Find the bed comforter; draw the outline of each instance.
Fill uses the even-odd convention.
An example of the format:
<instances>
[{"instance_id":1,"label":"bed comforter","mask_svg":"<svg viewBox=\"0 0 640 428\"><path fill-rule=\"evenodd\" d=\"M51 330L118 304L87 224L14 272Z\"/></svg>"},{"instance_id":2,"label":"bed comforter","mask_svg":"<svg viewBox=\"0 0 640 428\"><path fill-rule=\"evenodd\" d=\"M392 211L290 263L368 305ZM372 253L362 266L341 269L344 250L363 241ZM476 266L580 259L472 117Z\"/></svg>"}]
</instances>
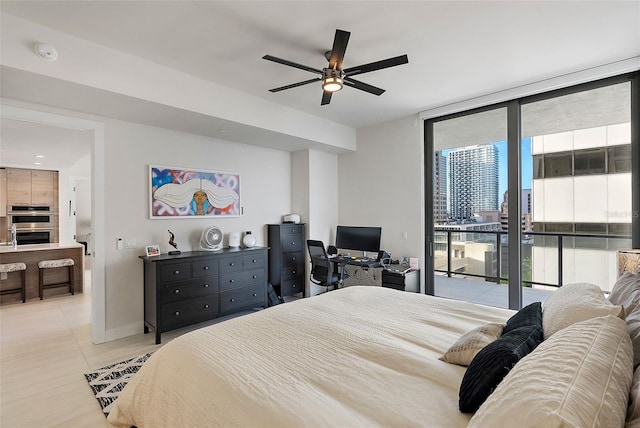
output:
<instances>
[{"instance_id":1,"label":"bed comforter","mask_svg":"<svg viewBox=\"0 0 640 428\"><path fill-rule=\"evenodd\" d=\"M458 411L458 391L465 368L440 361L439 357L465 332L484 323L506 321L514 311L378 287L354 286L280 305L197 330L174 339L155 352L122 392L108 418L110 425L118 427L303 427L417 426L440 427L464 427L471 417Z\"/></svg>"}]
</instances>

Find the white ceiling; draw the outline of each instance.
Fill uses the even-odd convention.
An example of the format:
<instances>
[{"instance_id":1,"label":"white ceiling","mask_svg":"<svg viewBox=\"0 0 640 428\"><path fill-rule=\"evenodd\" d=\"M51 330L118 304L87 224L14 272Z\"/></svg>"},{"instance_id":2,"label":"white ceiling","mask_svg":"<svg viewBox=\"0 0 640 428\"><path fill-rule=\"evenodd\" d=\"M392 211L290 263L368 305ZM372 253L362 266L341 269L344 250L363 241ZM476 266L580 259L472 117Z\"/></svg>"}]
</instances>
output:
<instances>
[{"instance_id":1,"label":"white ceiling","mask_svg":"<svg viewBox=\"0 0 640 428\"><path fill-rule=\"evenodd\" d=\"M463 100L634 57L640 56L640 1L360 1L9 1L3 0L0 5L3 12L127 53L324 118L356 128L383 122ZM409 64L357 76L359 80L388 90L379 97L348 87L333 96L331 104L321 107L321 84L312 84L272 94L268 89L313 78L314 74L263 60L261 56L268 54L315 68L323 68L326 63L323 53L331 47L336 28L352 32L344 60L344 68L405 54L409 57ZM20 99L19 83L3 89L3 96ZM98 113L118 118L118 108ZM59 61L66 61L64 47L58 45ZM81 91L76 91L73 97L82 97Z\"/></svg>"}]
</instances>

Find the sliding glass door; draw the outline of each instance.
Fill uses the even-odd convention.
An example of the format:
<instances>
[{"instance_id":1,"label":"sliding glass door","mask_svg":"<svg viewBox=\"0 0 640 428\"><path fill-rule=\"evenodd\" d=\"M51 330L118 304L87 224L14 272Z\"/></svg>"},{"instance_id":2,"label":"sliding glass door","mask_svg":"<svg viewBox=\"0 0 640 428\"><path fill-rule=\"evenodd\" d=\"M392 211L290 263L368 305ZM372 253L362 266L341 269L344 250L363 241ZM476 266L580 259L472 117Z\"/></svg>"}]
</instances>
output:
<instances>
[{"instance_id":1,"label":"sliding glass door","mask_svg":"<svg viewBox=\"0 0 640 428\"><path fill-rule=\"evenodd\" d=\"M593 282L608 292L616 279L616 251L621 248L640 247L640 94L638 73L602 80L425 121L425 171L426 289L428 294L515 309L535 301L543 301L558 287L570 282Z\"/></svg>"}]
</instances>

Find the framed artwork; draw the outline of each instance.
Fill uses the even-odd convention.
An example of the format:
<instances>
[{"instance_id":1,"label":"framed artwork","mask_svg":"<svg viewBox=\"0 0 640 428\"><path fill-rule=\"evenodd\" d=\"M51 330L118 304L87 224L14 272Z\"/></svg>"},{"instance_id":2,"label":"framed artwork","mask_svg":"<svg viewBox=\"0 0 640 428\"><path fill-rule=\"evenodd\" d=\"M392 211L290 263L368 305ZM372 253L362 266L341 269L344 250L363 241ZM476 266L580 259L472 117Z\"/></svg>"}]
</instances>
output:
<instances>
[{"instance_id":1,"label":"framed artwork","mask_svg":"<svg viewBox=\"0 0 640 428\"><path fill-rule=\"evenodd\" d=\"M154 244L152 245L147 245L145 248L147 257L148 256L156 256L160 255L160 248L158 244Z\"/></svg>"},{"instance_id":2,"label":"framed artwork","mask_svg":"<svg viewBox=\"0 0 640 428\"><path fill-rule=\"evenodd\" d=\"M241 212L240 195L240 175L236 173L198 170L186 168L149 165L150 181L150 219L166 219L204 217L239 217Z\"/></svg>"}]
</instances>

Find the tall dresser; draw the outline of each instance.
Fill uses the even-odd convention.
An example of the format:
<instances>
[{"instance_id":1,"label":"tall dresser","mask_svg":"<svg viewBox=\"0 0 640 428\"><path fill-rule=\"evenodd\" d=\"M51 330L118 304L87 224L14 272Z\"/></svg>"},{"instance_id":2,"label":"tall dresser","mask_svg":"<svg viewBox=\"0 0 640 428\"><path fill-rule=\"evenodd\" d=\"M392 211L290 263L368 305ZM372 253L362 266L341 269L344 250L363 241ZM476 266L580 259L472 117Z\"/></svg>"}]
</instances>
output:
<instances>
[{"instance_id":1,"label":"tall dresser","mask_svg":"<svg viewBox=\"0 0 640 428\"><path fill-rule=\"evenodd\" d=\"M179 255L139 256L144 262L144 332L148 333L150 328L155 330L156 345L161 342L161 333L188 325L205 321L224 315L243 310L267 306L266 288L267 249L262 246L245 249L225 249L213 252L204 251L184 252Z\"/></svg>"},{"instance_id":2,"label":"tall dresser","mask_svg":"<svg viewBox=\"0 0 640 428\"><path fill-rule=\"evenodd\" d=\"M287 223L283 224L268 224L269 268L269 280L279 296L289 296L300 293L305 297L305 284L306 280L305 267L305 224L294 224Z\"/></svg>"}]
</instances>

